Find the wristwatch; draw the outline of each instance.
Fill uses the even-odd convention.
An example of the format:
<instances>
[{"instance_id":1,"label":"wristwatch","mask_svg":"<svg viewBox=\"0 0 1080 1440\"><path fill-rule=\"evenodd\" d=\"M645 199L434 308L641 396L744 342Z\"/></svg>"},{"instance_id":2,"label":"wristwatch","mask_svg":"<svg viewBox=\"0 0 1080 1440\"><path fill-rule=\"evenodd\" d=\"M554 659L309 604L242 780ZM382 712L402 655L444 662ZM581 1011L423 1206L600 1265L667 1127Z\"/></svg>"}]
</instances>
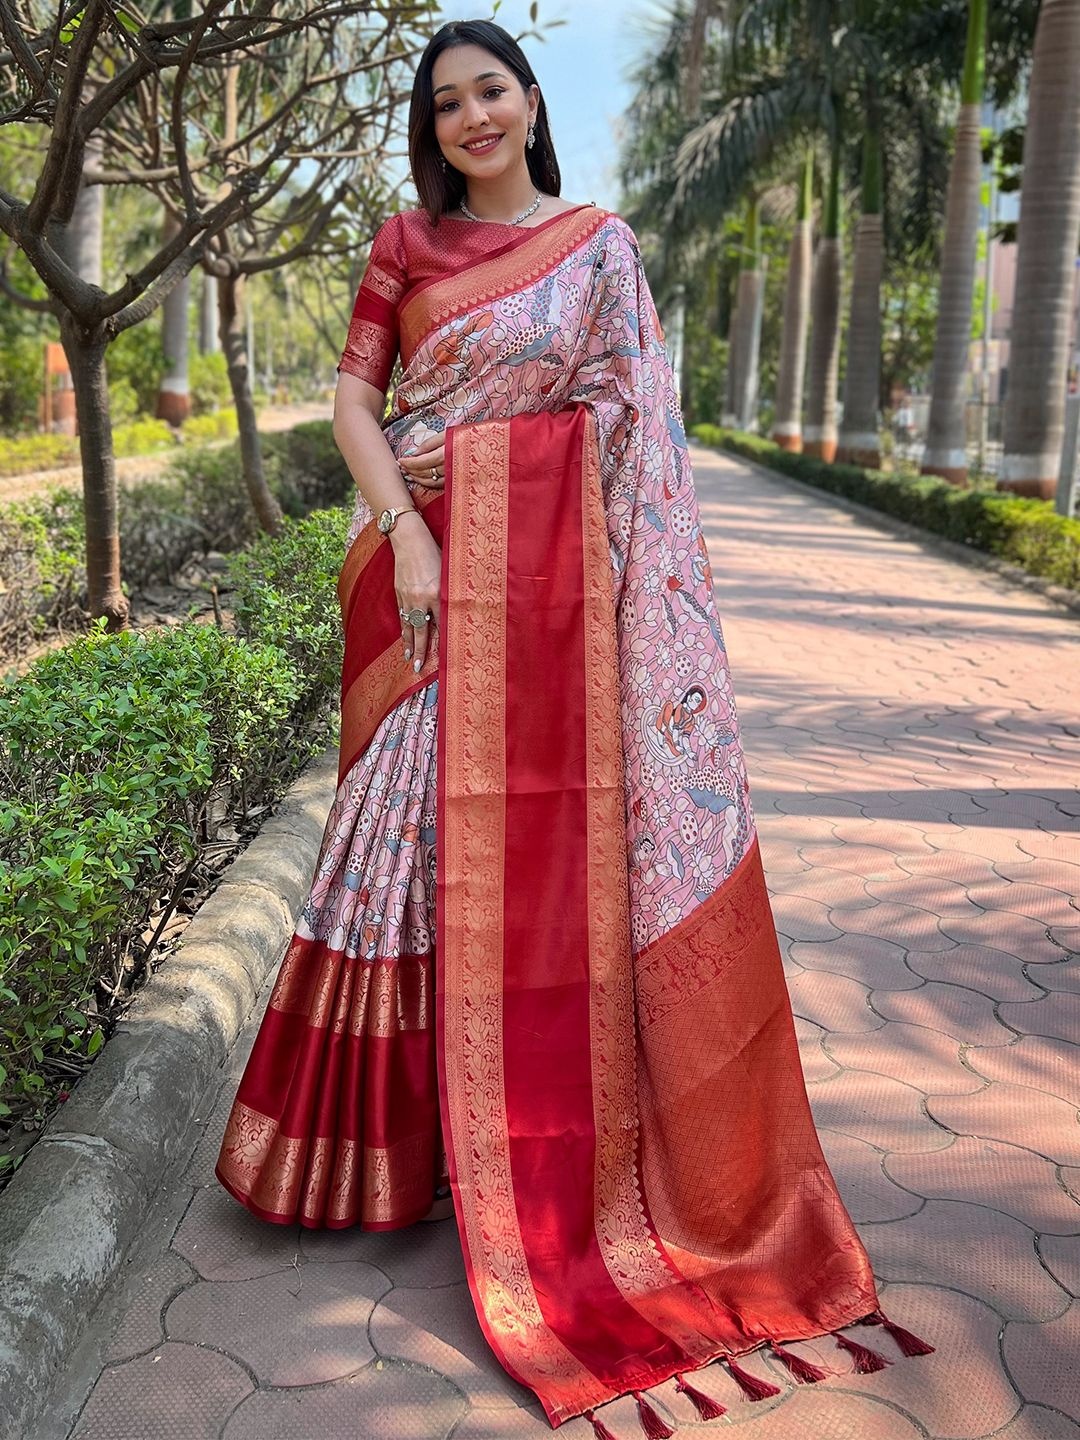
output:
<instances>
[{"instance_id":1,"label":"wristwatch","mask_svg":"<svg viewBox=\"0 0 1080 1440\"><path fill-rule=\"evenodd\" d=\"M403 507L399 509L391 508L384 509L379 515L377 521L377 527L382 534L387 535L394 529L399 515L411 511L415 511L415 507Z\"/></svg>"}]
</instances>

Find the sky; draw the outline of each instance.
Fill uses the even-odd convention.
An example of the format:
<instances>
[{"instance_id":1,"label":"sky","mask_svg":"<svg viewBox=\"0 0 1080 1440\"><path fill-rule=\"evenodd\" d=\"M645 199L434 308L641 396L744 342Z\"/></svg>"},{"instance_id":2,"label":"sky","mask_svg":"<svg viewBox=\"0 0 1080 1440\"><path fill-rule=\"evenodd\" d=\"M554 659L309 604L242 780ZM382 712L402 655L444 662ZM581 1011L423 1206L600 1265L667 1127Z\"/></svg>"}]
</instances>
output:
<instances>
[{"instance_id":1,"label":"sky","mask_svg":"<svg viewBox=\"0 0 1080 1440\"><path fill-rule=\"evenodd\" d=\"M544 95L563 180L562 195L574 203L594 202L607 208L618 209L619 191L617 178L618 120L630 103L631 89L625 74L646 51L648 40L645 25L648 16L664 13L660 0L539 0L538 29L557 18L567 23L543 32L544 40L526 39L522 43ZM530 28L528 0L503 0L494 19L514 36ZM488 6L463 0L444 0L441 9L442 20L492 18Z\"/></svg>"}]
</instances>

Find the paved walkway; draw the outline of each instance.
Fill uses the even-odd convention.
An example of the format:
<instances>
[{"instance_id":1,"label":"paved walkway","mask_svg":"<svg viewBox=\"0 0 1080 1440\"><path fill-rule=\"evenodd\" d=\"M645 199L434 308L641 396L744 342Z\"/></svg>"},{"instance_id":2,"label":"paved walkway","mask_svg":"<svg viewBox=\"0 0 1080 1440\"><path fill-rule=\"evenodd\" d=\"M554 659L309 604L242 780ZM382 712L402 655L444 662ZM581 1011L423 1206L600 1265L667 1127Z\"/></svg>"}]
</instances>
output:
<instances>
[{"instance_id":1,"label":"paved walkway","mask_svg":"<svg viewBox=\"0 0 1080 1440\"><path fill-rule=\"evenodd\" d=\"M718 1435L731 1424L750 1440L1080 1439L1080 909L1080 798L1080 625L1038 597L883 532L796 488L697 451L699 490L733 670L775 915L783 942L812 1100L829 1159L866 1242L895 1318L937 1343L937 1354L857 1378L830 1342L804 1348L839 1373L829 1382L749 1405L714 1367L701 1384L731 1406L727 1419L700 1426L670 1382L657 1392L681 1435ZM253 1220L212 1181L212 1163L247 1046L239 1046L182 1187L164 1199L98 1343L71 1373L65 1422L54 1417L49 1440L307 1440L537 1440L551 1430L488 1352L472 1314L453 1220L430 1221L394 1235L285 1231ZM640 1436L631 1401L602 1412L616 1436ZM567 1440L591 1440L591 1427L577 1420L562 1428Z\"/></svg>"}]
</instances>

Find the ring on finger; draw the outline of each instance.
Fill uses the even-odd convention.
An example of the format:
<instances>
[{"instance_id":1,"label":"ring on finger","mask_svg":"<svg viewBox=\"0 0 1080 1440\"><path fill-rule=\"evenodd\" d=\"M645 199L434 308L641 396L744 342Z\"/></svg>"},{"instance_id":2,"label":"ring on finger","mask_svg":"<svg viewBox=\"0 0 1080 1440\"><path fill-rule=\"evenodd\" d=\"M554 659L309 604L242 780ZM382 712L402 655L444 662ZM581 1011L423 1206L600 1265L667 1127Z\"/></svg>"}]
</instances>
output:
<instances>
[{"instance_id":1,"label":"ring on finger","mask_svg":"<svg viewBox=\"0 0 1080 1440\"><path fill-rule=\"evenodd\" d=\"M431 610L424 610L418 607L415 607L407 612L402 612L402 618L410 625L415 628L420 628L433 618Z\"/></svg>"}]
</instances>

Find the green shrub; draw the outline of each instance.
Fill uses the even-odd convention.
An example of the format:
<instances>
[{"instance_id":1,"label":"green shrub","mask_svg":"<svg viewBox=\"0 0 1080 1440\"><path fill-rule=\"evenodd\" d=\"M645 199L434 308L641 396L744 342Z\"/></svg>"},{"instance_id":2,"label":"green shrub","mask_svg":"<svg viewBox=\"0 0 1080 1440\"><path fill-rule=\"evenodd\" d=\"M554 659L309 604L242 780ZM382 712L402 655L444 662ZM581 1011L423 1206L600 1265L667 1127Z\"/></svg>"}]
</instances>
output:
<instances>
[{"instance_id":1,"label":"green shrub","mask_svg":"<svg viewBox=\"0 0 1080 1440\"><path fill-rule=\"evenodd\" d=\"M934 477L874 471L850 465L828 463L812 457L785 451L766 439L704 424L693 427L692 437L702 443L738 454L812 485L889 514L954 541L997 556L1064 587L1080 589L1080 520L1058 515L1050 501L1020 497L998 489L988 480L964 489Z\"/></svg>"},{"instance_id":2,"label":"green shrub","mask_svg":"<svg viewBox=\"0 0 1080 1440\"><path fill-rule=\"evenodd\" d=\"M0 437L0 475L15 475L73 465L79 463L79 442L77 437L63 434L36 434L17 437Z\"/></svg>"},{"instance_id":3,"label":"green shrub","mask_svg":"<svg viewBox=\"0 0 1080 1440\"><path fill-rule=\"evenodd\" d=\"M235 411L232 407L204 413L194 413L185 420L181 427L182 438L187 444L236 437L238 426Z\"/></svg>"},{"instance_id":4,"label":"green shrub","mask_svg":"<svg viewBox=\"0 0 1080 1440\"><path fill-rule=\"evenodd\" d=\"M261 536L250 548L229 558L228 581L234 586L233 609L239 631L252 640L277 646L287 654L298 677L297 711L302 715L318 711L337 693L340 683L343 645L336 587L344 554L350 516L343 508L314 512L301 521L287 518L282 536Z\"/></svg>"},{"instance_id":5,"label":"green shrub","mask_svg":"<svg viewBox=\"0 0 1080 1440\"><path fill-rule=\"evenodd\" d=\"M51 1058L92 1053L101 1042L96 1002L100 976L115 984L150 915L210 836L210 817L239 784L258 794L263 782L264 762L292 708L296 685L292 667L279 649L236 638L211 626L189 623L166 631L108 635L102 627L37 661L24 676L0 683L0 900L0 1092L6 1095L0 1114L43 1095L55 1080Z\"/></svg>"},{"instance_id":6,"label":"green shrub","mask_svg":"<svg viewBox=\"0 0 1080 1440\"><path fill-rule=\"evenodd\" d=\"M81 597L84 579L85 530L82 506L72 491L57 487L46 495L0 507L0 656L15 657L46 631L75 622L81 614Z\"/></svg>"},{"instance_id":7,"label":"green shrub","mask_svg":"<svg viewBox=\"0 0 1080 1440\"><path fill-rule=\"evenodd\" d=\"M160 419L145 418L115 426L113 432L114 453L118 457L135 456L149 454L159 450L172 448L177 442L173 431L166 421Z\"/></svg>"},{"instance_id":8,"label":"green shrub","mask_svg":"<svg viewBox=\"0 0 1080 1440\"><path fill-rule=\"evenodd\" d=\"M231 407L232 396L225 356L221 351L193 354L189 360L189 382L193 411L197 417L215 411L222 407Z\"/></svg>"}]
</instances>

